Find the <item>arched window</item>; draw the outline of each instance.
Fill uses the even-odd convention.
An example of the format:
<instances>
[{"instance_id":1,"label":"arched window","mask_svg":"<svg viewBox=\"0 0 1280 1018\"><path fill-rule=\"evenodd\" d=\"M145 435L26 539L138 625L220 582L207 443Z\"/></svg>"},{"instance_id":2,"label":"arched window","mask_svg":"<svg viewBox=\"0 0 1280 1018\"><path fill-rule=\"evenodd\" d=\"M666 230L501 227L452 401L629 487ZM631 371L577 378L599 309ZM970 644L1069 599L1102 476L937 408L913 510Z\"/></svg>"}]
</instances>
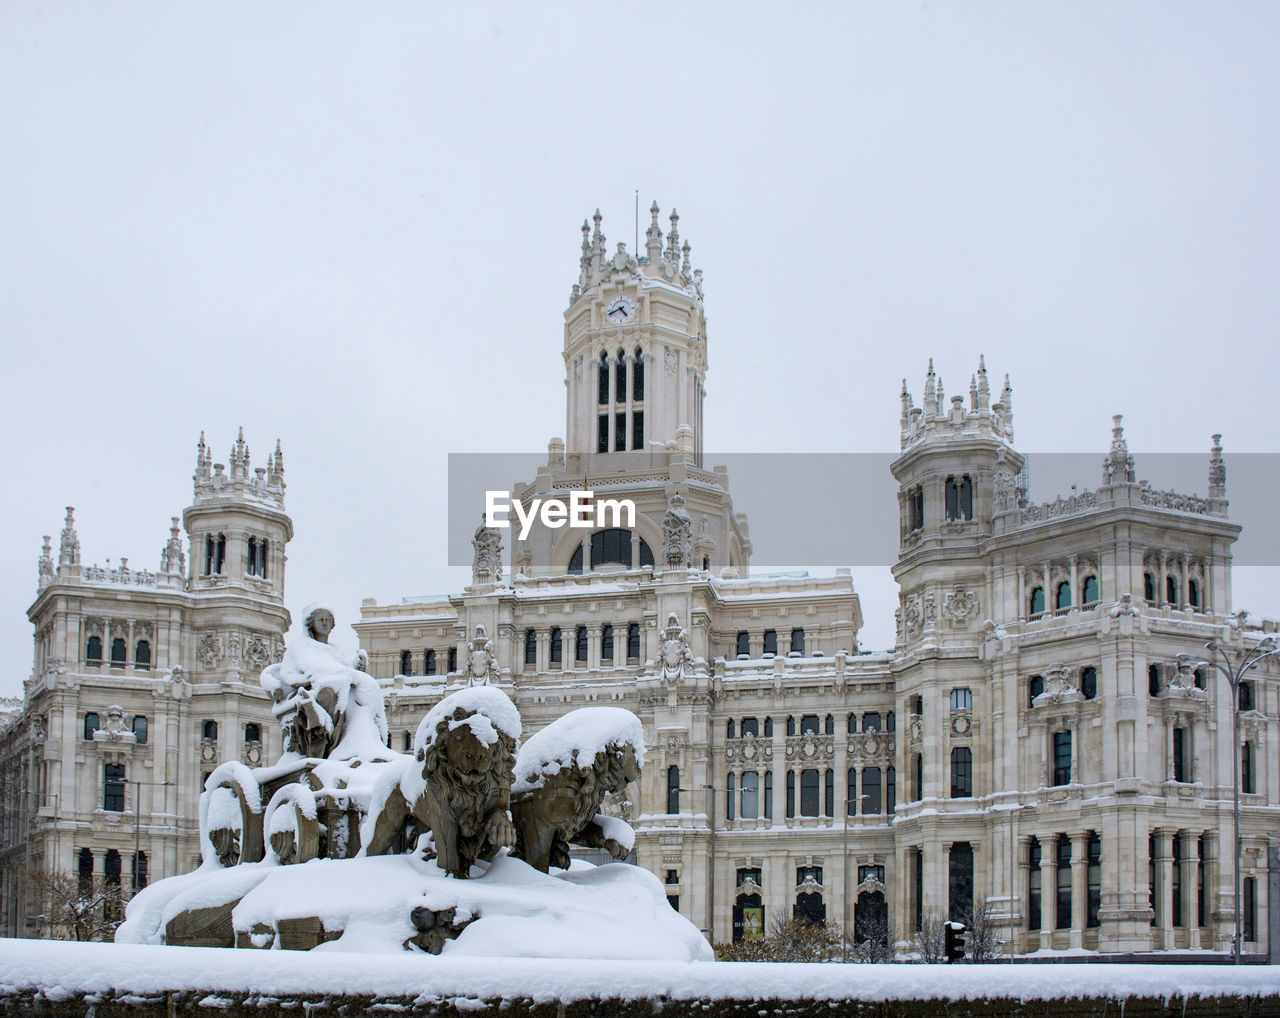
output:
<instances>
[{"instance_id":1,"label":"arched window","mask_svg":"<svg viewBox=\"0 0 1280 1018\"><path fill-rule=\"evenodd\" d=\"M774 733L773 730L773 722L771 717L766 717L764 725L764 737L768 738L772 738Z\"/></svg>"},{"instance_id":2,"label":"arched window","mask_svg":"<svg viewBox=\"0 0 1280 1018\"><path fill-rule=\"evenodd\" d=\"M621 403L626 401L626 385L627 369L625 352L620 348L617 352L615 367L615 401Z\"/></svg>"},{"instance_id":3,"label":"arched window","mask_svg":"<svg viewBox=\"0 0 1280 1018\"><path fill-rule=\"evenodd\" d=\"M630 663L638 663L641 654L640 641L640 628L638 623L630 623L628 626L627 643L627 656Z\"/></svg>"},{"instance_id":4,"label":"arched window","mask_svg":"<svg viewBox=\"0 0 1280 1018\"><path fill-rule=\"evenodd\" d=\"M244 739L246 743L261 742L261 733L260 726L256 723L246 723L244 730Z\"/></svg>"},{"instance_id":5,"label":"arched window","mask_svg":"<svg viewBox=\"0 0 1280 1018\"><path fill-rule=\"evenodd\" d=\"M127 661L127 651L125 641L122 637L115 637L112 642L110 659L112 667L116 667L123 668Z\"/></svg>"},{"instance_id":6,"label":"arched window","mask_svg":"<svg viewBox=\"0 0 1280 1018\"><path fill-rule=\"evenodd\" d=\"M602 628L601 651L601 655L602 661L608 661L612 662L614 659L614 630L612 624L607 624Z\"/></svg>"},{"instance_id":7,"label":"arched window","mask_svg":"<svg viewBox=\"0 0 1280 1018\"><path fill-rule=\"evenodd\" d=\"M877 767L868 767L863 769L861 777L862 788L861 805L861 814L866 815L879 815L882 809L881 786L881 770Z\"/></svg>"},{"instance_id":8,"label":"arched window","mask_svg":"<svg viewBox=\"0 0 1280 1018\"><path fill-rule=\"evenodd\" d=\"M435 675L437 670L436 657L436 653L434 649L426 649L424 652L424 675Z\"/></svg>"},{"instance_id":9,"label":"arched window","mask_svg":"<svg viewBox=\"0 0 1280 1018\"><path fill-rule=\"evenodd\" d=\"M1200 586L1198 579L1188 579L1188 602L1190 607L1198 609L1201 607Z\"/></svg>"},{"instance_id":10,"label":"arched window","mask_svg":"<svg viewBox=\"0 0 1280 1018\"><path fill-rule=\"evenodd\" d=\"M592 570L607 564L620 564L629 568L631 564L632 531L624 528L611 528L595 532L591 536L591 548ZM580 563L577 572L583 571Z\"/></svg>"},{"instance_id":11,"label":"arched window","mask_svg":"<svg viewBox=\"0 0 1280 1018\"><path fill-rule=\"evenodd\" d=\"M580 574L583 572L584 560L584 546L580 543L576 548L571 557L567 569L568 574Z\"/></svg>"},{"instance_id":12,"label":"arched window","mask_svg":"<svg viewBox=\"0 0 1280 1018\"><path fill-rule=\"evenodd\" d=\"M537 661L537 644L536 629L526 629L524 641L524 663L527 665L536 665Z\"/></svg>"},{"instance_id":13,"label":"arched window","mask_svg":"<svg viewBox=\"0 0 1280 1018\"><path fill-rule=\"evenodd\" d=\"M1045 593L1043 587L1037 587L1032 590L1030 600L1030 612L1031 616L1036 616L1044 613L1046 609L1045 600Z\"/></svg>"},{"instance_id":14,"label":"arched window","mask_svg":"<svg viewBox=\"0 0 1280 1018\"><path fill-rule=\"evenodd\" d=\"M89 637L86 644L86 663L96 664L100 664L102 660L102 642L100 637L95 635Z\"/></svg>"},{"instance_id":15,"label":"arched window","mask_svg":"<svg viewBox=\"0 0 1280 1018\"><path fill-rule=\"evenodd\" d=\"M605 405L609 403L609 365L607 356L603 351L599 357L598 380L598 405ZM607 421L606 417L601 419Z\"/></svg>"},{"instance_id":16,"label":"arched window","mask_svg":"<svg viewBox=\"0 0 1280 1018\"><path fill-rule=\"evenodd\" d=\"M146 717L142 715L137 715L132 718L131 729L137 744L146 744L148 740L148 722Z\"/></svg>"},{"instance_id":17,"label":"arched window","mask_svg":"<svg viewBox=\"0 0 1280 1018\"><path fill-rule=\"evenodd\" d=\"M551 629L550 640L550 661L554 664L558 664L562 662L562 637L560 627L555 627Z\"/></svg>"},{"instance_id":18,"label":"arched window","mask_svg":"<svg viewBox=\"0 0 1280 1018\"><path fill-rule=\"evenodd\" d=\"M726 731L726 739L732 739L736 738L736 728L734 719L730 718L727 722Z\"/></svg>"},{"instance_id":19,"label":"arched window","mask_svg":"<svg viewBox=\"0 0 1280 1018\"><path fill-rule=\"evenodd\" d=\"M829 714L825 716L824 723L824 734L830 735L834 735L835 731L835 724L834 715Z\"/></svg>"},{"instance_id":20,"label":"arched window","mask_svg":"<svg viewBox=\"0 0 1280 1018\"><path fill-rule=\"evenodd\" d=\"M848 715L847 724L847 734L855 734L857 731L857 715L852 713Z\"/></svg>"},{"instance_id":21,"label":"arched window","mask_svg":"<svg viewBox=\"0 0 1280 1018\"><path fill-rule=\"evenodd\" d=\"M668 767L667 776L667 813L673 815L680 813L680 780L679 767L673 765Z\"/></svg>"},{"instance_id":22,"label":"arched window","mask_svg":"<svg viewBox=\"0 0 1280 1018\"><path fill-rule=\"evenodd\" d=\"M820 731L820 724L818 715L814 714L806 714L801 717L800 726L800 735L817 735Z\"/></svg>"},{"instance_id":23,"label":"arched window","mask_svg":"<svg viewBox=\"0 0 1280 1018\"><path fill-rule=\"evenodd\" d=\"M412 734L406 729L402 734L402 752L409 753L412 748Z\"/></svg>"},{"instance_id":24,"label":"arched window","mask_svg":"<svg viewBox=\"0 0 1280 1018\"><path fill-rule=\"evenodd\" d=\"M400 674L404 676L413 676L412 652L408 650L401 651L400 664Z\"/></svg>"},{"instance_id":25,"label":"arched window","mask_svg":"<svg viewBox=\"0 0 1280 1018\"><path fill-rule=\"evenodd\" d=\"M881 715L877 712L869 712L863 714L861 723L863 732L882 730L882 722Z\"/></svg>"},{"instance_id":26,"label":"arched window","mask_svg":"<svg viewBox=\"0 0 1280 1018\"><path fill-rule=\"evenodd\" d=\"M638 345L634 352L633 386L632 399L637 402L644 400L644 370L643 352Z\"/></svg>"},{"instance_id":27,"label":"arched window","mask_svg":"<svg viewBox=\"0 0 1280 1018\"><path fill-rule=\"evenodd\" d=\"M1085 605L1096 604L1100 599L1100 587L1096 576L1090 575L1085 578L1083 588L1083 594L1082 603Z\"/></svg>"},{"instance_id":28,"label":"arched window","mask_svg":"<svg viewBox=\"0 0 1280 1018\"><path fill-rule=\"evenodd\" d=\"M1056 589L1056 602L1055 607L1060 610L1071 607L1072 601L1071 587L1069 582L1064 581L1059 583Z\"/></svg>"},{"instance_id":29,"label":"arched window","mask_svg":"<svg viewBox=\"0 0 1280 1018\"><path fill-rule=\"evenodd\" d=\"M202 739L215 740L218 738L218 724L216 720L209 719L202 722Z\"/></svg>"},{"instance_id":30,"label":"arched window","mask_svg":"<svg viewBox=\"0 0 1280 1018\"><path fill-rule=\"evenodd\" d=\"M588 657L588 636L586 626L577 626L575 634L575 663L586 664Z\"/></svg>"},{"instance_id":31,"label":"arched window","mask_svg":"<svg viewBox=\"0 0 1280 1018\"><path fill-rule=\"evenodd\" d=\"M1169 604L1176 605L1179 603L1178 590L1178 580L1176 576L1168 575L1166 578L1166 600Z\"/></svg>"},{"instance_id":32,"label":"arched window","mask_svg":"<svg viewBox=\"0 0 1280 1018\"><path fill-rule=\"evenodd\" d=\"M1153 573L1148 572L1144 574L1144 599L1149 602L1154 603L1156 598L1155 587L1156 589L1156 579Z\"/></svg>"},{"instance_id":33,"label":"arched window","mask_svg":"<svg viewBox=\"0 0 1280 1018\"><path fill-rule=\"evenodd\" d=\"M134 664L137 669L149 669L151 664L151 649L149 641L145 640L138 640L135 646Z\"/></svg>"},{"instance_id":34,"label":"arched window","mask_svg":"<svg viewBox=\"0 0 1280 1018\"><path fill-rule=\"evenodd\" d=\"M1097 694L1097 667L1087 666L1081 670L1081 692L1083 697L1087 700L1096 698Z\"/></svg>"},{"instance_id":35,"label":"arched window","mask_svg":"<svg viewBox=\"0 0 1280 1018\"><path fill-rule=\"evenodd\" d=\"M224 534L218 534L216 541L214 555L213 572L219 574L223 573L226 551L226 538Z\"/></svg>"},{"instance_id":36,"label":"arched window","mask_svg":"<svg viewBox=\"0 0 1280 1018\"><path fill-rule=\"evenodd\" d=\"M253 536L249 536L247 544L246 571L249 576L257 576L257 538Z\"/></svg>"},{"instance_id":37,"label":"arched window","mask_svg":"<svg viewBox=\"0 0 1280 1018\"><path fill-rule=\"evenodd\" d=\"M888 711L885 717L885 731L890 732L896 732L896 715L894 711Z\"/></svg>"},{"instance_id":38,"label":"arched window","mask_svg":"<svg viewBox=\"0 0 1280 1018\"><path fill-rule=\"evenodd\" d=\"M953 748L951 752L951 797L956 798L972 796L972 752L969 747L959 746Z\"/></svg>"},{"instance_id":39,"label":"arched window","mask_svg":"<svg viewBox=\"0 0 1280 1018\"><path fill-rule=\"evenodd\" d=\"M83 729L83 739L92 741L94 732L98 731L100 727L100 716L95 712L90 712L85 715Z\"/></svg>"}]
</instances>

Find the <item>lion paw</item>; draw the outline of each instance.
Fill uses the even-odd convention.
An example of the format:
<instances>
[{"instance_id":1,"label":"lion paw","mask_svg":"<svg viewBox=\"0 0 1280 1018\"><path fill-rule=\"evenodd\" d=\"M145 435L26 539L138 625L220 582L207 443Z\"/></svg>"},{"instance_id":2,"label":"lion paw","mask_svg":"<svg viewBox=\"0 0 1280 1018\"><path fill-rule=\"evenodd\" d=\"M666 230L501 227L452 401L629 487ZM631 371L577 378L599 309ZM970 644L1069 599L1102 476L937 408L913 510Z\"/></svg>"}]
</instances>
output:
<instances>
[{"instance_id":1,"label":"lion paw","mask_svg":"<svg viewBox=\"0 0 1280 1018\"><path fill-rule=\"evenodd\" d=\"M504 812L497 813L490 817L486 829L486 839L490 845L497 847L512 847L516 844L517 838L515 828L509 816Z\"/></svg>"}]
</instances>

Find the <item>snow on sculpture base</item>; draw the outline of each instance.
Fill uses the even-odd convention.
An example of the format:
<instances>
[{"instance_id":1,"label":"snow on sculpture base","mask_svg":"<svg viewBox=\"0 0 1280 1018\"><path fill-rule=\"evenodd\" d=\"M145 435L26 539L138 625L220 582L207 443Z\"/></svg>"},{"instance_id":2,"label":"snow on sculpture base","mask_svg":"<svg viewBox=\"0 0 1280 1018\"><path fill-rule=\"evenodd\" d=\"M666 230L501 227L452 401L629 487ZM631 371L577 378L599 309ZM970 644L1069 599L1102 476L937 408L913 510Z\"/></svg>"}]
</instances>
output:
<instances>
[{"instance_id":1,"label":"snow on sculpture base","mask_svg":"<svg viewBox=\"0 0 1280 1018\"><path fill-rule=\"evenodd\" d=\"M460 956L688 961L711 960L714 953L697 929L669 906L661 883L647 870L623 864L596 866L576 861L570 870L544 874L504 852L490 864L477 863L470 880L457 880L415 854L338 860L319 859L293 867L264 862L224 869L210 866L146 888L130 903L127 920L117 933L117 942L162 944L170 921L206 909L210 917L230 915L230 924L213 922L209 946L382 953L414 951Z\"/></svg>"}]
</instances>

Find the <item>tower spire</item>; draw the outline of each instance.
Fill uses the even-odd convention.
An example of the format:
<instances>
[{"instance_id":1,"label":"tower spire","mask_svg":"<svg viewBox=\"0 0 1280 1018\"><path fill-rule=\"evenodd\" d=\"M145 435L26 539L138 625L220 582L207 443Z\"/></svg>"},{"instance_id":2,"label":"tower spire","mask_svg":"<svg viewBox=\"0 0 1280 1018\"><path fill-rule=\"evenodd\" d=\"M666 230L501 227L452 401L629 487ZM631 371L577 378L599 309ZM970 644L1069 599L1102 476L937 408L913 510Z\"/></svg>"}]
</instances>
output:
<instances>
[{"instance_id":1,"label":"tower spire","mask_svg":"<svg viewBox=\"0 0 1280 1018\"><path fill-rule=\"evenodd\" d=\"M1213 443L1210 460L1208 498L1213 499L1226 499L1226 472L1225 463L1222 455L1221 434L1213 434L1212 439Z\"/></svg>"},{"instance_id":2,"label":"tower spire","mask_svg":"<svg viewBox=\"0 0 1280 1018\"><path fill-rule=\"evenodd\" d=\"M979 411L988 411L990 407L990 393L987 373L984 356L980 354L977 376L978 406Z\"/></svg>"},{"instance_id":3,"label":"tower spire","mask_svg":"<svg viewBox=\"0 0 1280 1018\"><path fill-rule=\"evenodd\" d=\"M678 229L679 213L674 207L669 215L670 229L667 240L668 244L666 254L667 259L673 267L679 266L680 258L678 245L679 243Z\"/></svg>"},{"instance_id":4,"label":"tower spire","mask_svg":"<svg viewBox=\"0 0 1280 1018\"><path fill-rule=\"evenodd\" d=\"M1103 483L1109 485L1117 483L1134 483L1136 479L1133 456L1128 451L1122 424L1122 415L1113 415L1112 437L1110 451L1104 462Z\"/></svg>"},{"instance_id":5,"label":"tower spire","mask_svg":"<svg viewBox=\"0 0 1280 1018\"><path fill-rule=\"evenodd\" d=\"M75 528L74 507L67 506L64 524L61 534L60 545L59 566L66 565L75 566L80 564L80 542Z\"/></svg>"},{"instance_id":6,"label":"tower spire","mask_svg":"<svg viewBox=\"0 0 1280 1018\"><path fill-rule=\"evenodd\" d=\"M658 223L658 217L660 209L655 199L650 207L651 222L646 231L646 256L650 264L656 265L661 258L662 252L662 235Z\"/></svg>"}]
</instances>

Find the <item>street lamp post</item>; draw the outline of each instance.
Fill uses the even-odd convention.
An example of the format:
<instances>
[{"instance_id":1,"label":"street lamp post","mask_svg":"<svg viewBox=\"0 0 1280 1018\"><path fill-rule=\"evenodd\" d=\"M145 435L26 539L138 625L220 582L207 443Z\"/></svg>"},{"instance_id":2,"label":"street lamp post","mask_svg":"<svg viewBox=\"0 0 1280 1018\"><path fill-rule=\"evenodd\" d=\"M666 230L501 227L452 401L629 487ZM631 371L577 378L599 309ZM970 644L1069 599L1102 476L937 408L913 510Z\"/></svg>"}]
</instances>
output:
<instances>
[{"instance_id":1,"label":"street lamp post","mask_svg":"<svg viewBox=\"0 0 1280 1018\"><path fill-rule=\"evenodd\" d=\"M1244 676L1258 666L1265 659L1280 653L1275 636L1267 636L1250 649L1237 654L1234 661L1218 643L1210 641L1205 644L1206 648L1215 654L1215 658L1209 659L1186 653L1177 655L1179 663L1215 667L1226 679L1230 688L1233 726L1232 751L1233 787L1233 947L1233 963L1241 964L1241 884L1240 871L1241 855L1239 765L1240 754L1239 737L1239 687Z\"/></svg>"},{"instance_id":2,"label":"street lamp post","mask_svg":"<svg viewBox=\"0 0 1280 1018\"><path fill-rule=\"evenodd\" d=\"M137 893L139 889L140 823L141 806L140 787L144 785L155 787L166 787L171 786L175 783L169 781L159 782L147 782L139 780L130 780L135 787L135 852L133 858L132 874L133 894Z\"/></svg>"}]
</instances>

